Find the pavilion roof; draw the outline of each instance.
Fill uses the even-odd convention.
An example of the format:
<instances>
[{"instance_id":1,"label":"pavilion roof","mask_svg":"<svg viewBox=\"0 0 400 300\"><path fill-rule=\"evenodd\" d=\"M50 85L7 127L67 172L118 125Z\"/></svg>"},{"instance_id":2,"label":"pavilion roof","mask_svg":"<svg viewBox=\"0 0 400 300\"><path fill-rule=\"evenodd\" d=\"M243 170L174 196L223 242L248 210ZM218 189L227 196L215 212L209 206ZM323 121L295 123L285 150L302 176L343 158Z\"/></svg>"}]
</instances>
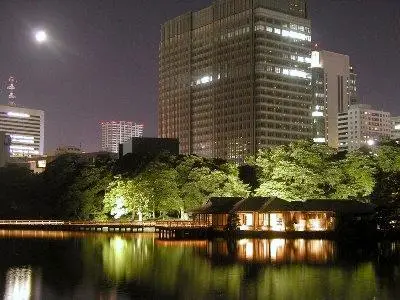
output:
<instances>
[{"instance_id":1,"label":"pavilion roof","mask_svg":"<svg viewBox=\"0 0 400 300\"><path fill-rule=\"evenodd\" d=\"M206 204L197 209L193 210L192 212L196 214L224 214L224 213L228 214L234 207L237 203L243 200L243 198L241 197L213 197L208 200Z\"/></svg>"}]
</instances>

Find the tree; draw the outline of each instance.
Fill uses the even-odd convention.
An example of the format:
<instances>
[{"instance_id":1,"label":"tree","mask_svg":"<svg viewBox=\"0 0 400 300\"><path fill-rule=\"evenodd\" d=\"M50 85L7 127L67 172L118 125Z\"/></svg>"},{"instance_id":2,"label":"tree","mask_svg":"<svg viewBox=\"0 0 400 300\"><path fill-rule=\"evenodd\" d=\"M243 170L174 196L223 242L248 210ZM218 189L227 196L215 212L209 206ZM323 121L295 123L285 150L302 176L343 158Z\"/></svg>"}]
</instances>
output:
<instances>
[{"instance_id":1,"label":"tree","mask_svg":"<svg viewBox=\"0 0 400 300\"><path fill-rule=\"evenodd\" d=\"M126 179L118 178L112 182L110 184L105 194L103 202L104 204L104 212L113 215L115 219L130 213L132 214L132 219L134 219L136 214L139 221L142 221L144 216L149 213L149 199L148 192L145 187L141 184L140 179L136 177L133 179Z\"/></svg>"},{"instance_id":2,"label":"tree","mask_svg":"<svg viewBox=\"0 0 400 300\"><path fill-rule=\"evenodd\" d=\"M41 187L41 178L25 167L15 166L8 166L6 167L0 168L0 187L1 191L0 196L0 216L3 218L40 218L43 213L43 208L41 205L40 189L37 187Z\"/></svg>"},{"instance_id":3,"label":"tree","mask_svg":"<svg viewBox=\"0 0 400 300\"><path fill-rule=\"evenodd\" d=\"M335 151L325 145L314 144L309 141L297 141L289 145L277 147L260 151L259 155L255 161L255 165L258 170L260 185L256 190L256 195L261 196L273 196L287 200L325 199L346 199L354 197L365 197L370 195L373 189L375 183L374 176L375 169L373 160L370 155L359 151L349 153L343 157L336 155Z\"/></svg>"},{"instance_id":4,"label":"tree","mask_svg":"<svg viewBox=\"0 0 400 300\"><path fill-rule=\"evenodd\" d=\"M225 230L229 232L233 232L237 231L239 226L240 226L240 219L238 215L239 214L234 213L230 213L229 215L228 213L227 224Z\"/></svg>"},{"instance_id":5,"label":"tree","mask_svg":"<svg viewBox=\"0 0 400 300\"><path fill-rule=\"evenodd\" d=\"M79 191L77 196L79 197L79 204L76 216L79 219L104 219L103 212L103 199L108 185L109 185L113 178L111 171L111 165L107 163L106 165L89 166L84 168L81 172L71 189Z\"/></svg>"},{"instance_id":6,"label":"tree","mask_svg":"<svg viewBox=\"0 0 400 300\"><path fill-rule=\"evenodd\" d=\"M177 179L178 175L176 170L165 163L157 162L150 163L148 167L141 174L137 176L137 180L149 201L149 208L154 219L157 211L163 216L169 213L179 211L182 205L177 184Z\"/></svg>"},{"instance_id":7,"label":"tree","mask_svg":"<svg viewBox=\"0 0 400 300\"><path fill-rule=\"evenodd\" d=\"M327 173L326 180L331 185L331 190L327 197L334 199L364 198L370 195L374 189L375 183L374 175L376 170L373 159L369 154L365 154L359 151L353 151L348 153L344 159L334 163L329 169Z\"/></svg>"},{"instance_id":8,"label":"tree","mask_svg":"<svg viewBox=\"0 0 400 300\"><path fill-rule=\"evenodd\" d=\"M188 173L186 180L181 186L180 192L183 200L185 211L190 210L206 203L209 197L232 197L236 196L245 197L249 196L249 187L238 179L238 173L237 168L224 166L226 171L212 170L206 167L194 168Z\"/></svg>"},{"instance_id":9,"label":"tree","mask_svg":"<svg viewBox=\"0 0 400 300\"><path fill-rule=\"evenodd\" d=\"M46 210L44 214L51 218L63 218L68 219L74 214L79 206L79 198L72 196L76 191L70 189L86 163L78 155L72 154L66 154L58 157L55 160L48 164L45 170L41 175L43 181L43 185L42 189L43 193L43 203Z\"/></svg>"},{"instance_id":10,"label":"tree","mask_svg":"<svg viewBox=\"0 0 400 300\"><path fill-rule=\"evenodd\" d=\"M389 172L400 172L400 147L398 146L391 146L383 145L385 146L380 146L376 152L376 154L375 158L377 163L377 167L384 172L388 173Z\"/></svg>"},{"instance_id":11,"label":"tree","mask_svg":"<svg viewBox=\"0 0 400 300\"><path fill-rule=\"evenodd\" d=\"M257 168L260 185L256 190L256 196L272 196L287 200L301 200L313 198L324 198L324 191L325 185L324 174L328 166L334 155L334 151L326 146L314 144L309 141L299 141L290 144L273 148L268 148L261 151L255 162Z\"/></svg>"},{"instance_id":12,"label":"tree","mask_svg":"<svg viewBox=\"0 0 400 300\"><path fill-rule=\"evenodd\" d=\"M400 147L395 144L392 145L386 145L380 146L376 152L376 157L375 155L377 170L375 177L376 183L372 197L373 202L379 205L393 207L400 207Z\"/></svg>"}]
</instances>

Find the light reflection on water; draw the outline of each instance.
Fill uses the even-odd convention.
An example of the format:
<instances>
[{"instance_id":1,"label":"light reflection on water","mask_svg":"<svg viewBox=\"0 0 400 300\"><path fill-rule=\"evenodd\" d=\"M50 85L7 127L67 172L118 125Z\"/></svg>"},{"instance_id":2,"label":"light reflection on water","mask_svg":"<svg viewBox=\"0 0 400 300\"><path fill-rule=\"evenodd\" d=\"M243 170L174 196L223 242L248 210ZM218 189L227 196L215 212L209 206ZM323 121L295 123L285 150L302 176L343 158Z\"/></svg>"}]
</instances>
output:
<instances>
[{"instance_id":1,"label":"light reflection on water","mask_svg":"<svg viewBox=\"0 0 400 300\"><path fill-rule=\"evenodd\" d=\"M4 299L57 299L61 296L66 299L152 299L156 298L169 299L372 299L391 299L400 293L400 243L390 242L358 247L340 245L331 240L280 239L202 240L186 241L158 240L154 234L118 234L0 231L0 254L4 258L0 263L0 274L6 281L2 284Z\"/></svg>"},{"instance_id":2,"label":"light reflection on water","mask_svg":"<svg viewBox=\"0 0 400 300\"><path fill-rule=\"evenodd\" d=\"M31 295L32 270L29 266L28 268L11 268L7 271L6 278L6 283L4 297L5 300L14 300L12 299L26 300L30 299Z\"/></svg>"}]
</instances>

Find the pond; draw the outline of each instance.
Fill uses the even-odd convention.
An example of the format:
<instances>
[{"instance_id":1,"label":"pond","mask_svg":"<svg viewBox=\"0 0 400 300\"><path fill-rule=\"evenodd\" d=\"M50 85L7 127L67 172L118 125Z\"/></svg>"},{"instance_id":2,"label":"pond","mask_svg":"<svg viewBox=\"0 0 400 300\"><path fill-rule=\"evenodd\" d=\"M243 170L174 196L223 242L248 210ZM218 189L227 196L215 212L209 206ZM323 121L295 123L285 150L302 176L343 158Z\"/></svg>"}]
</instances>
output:
<instances>
[{"instance_id":1,"label":"pond","mask_svg":"<svg viewBox=\"0 0 400 300\"><path fill-rule=\"evenodd\" d=\"M227 241L223 239L207 240L160 240L153 233L127 234L54 232L36 231L14 231L0 230L0 288L3 299L398 299L400 295L400 242L386 242L357 245L340 244L329 240L244 239Z\"/></svg>"}]
</instances>

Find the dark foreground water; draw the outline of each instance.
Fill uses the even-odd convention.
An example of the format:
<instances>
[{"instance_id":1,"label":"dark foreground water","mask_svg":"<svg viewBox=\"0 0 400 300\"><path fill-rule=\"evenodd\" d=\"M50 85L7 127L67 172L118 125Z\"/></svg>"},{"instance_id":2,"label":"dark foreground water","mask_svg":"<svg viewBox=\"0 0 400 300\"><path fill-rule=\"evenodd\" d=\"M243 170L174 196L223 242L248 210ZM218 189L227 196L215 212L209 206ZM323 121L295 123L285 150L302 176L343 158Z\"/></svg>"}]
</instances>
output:
<instances>
[{"instance_id":1,"label":"dark foreground water","mask_svg":"<svg viewBox=\"0 0 400 300\"><path fill-rule=\"evenodd\" d=\"M223 240L205 241L159 241L154 234L96 234L26 231L0 231L0 295L5 299L276 299L400 299L400 243L394 242L355 246L345 245L325 240L246 239L227 242Z\"/></svg>"}]
</instances>

